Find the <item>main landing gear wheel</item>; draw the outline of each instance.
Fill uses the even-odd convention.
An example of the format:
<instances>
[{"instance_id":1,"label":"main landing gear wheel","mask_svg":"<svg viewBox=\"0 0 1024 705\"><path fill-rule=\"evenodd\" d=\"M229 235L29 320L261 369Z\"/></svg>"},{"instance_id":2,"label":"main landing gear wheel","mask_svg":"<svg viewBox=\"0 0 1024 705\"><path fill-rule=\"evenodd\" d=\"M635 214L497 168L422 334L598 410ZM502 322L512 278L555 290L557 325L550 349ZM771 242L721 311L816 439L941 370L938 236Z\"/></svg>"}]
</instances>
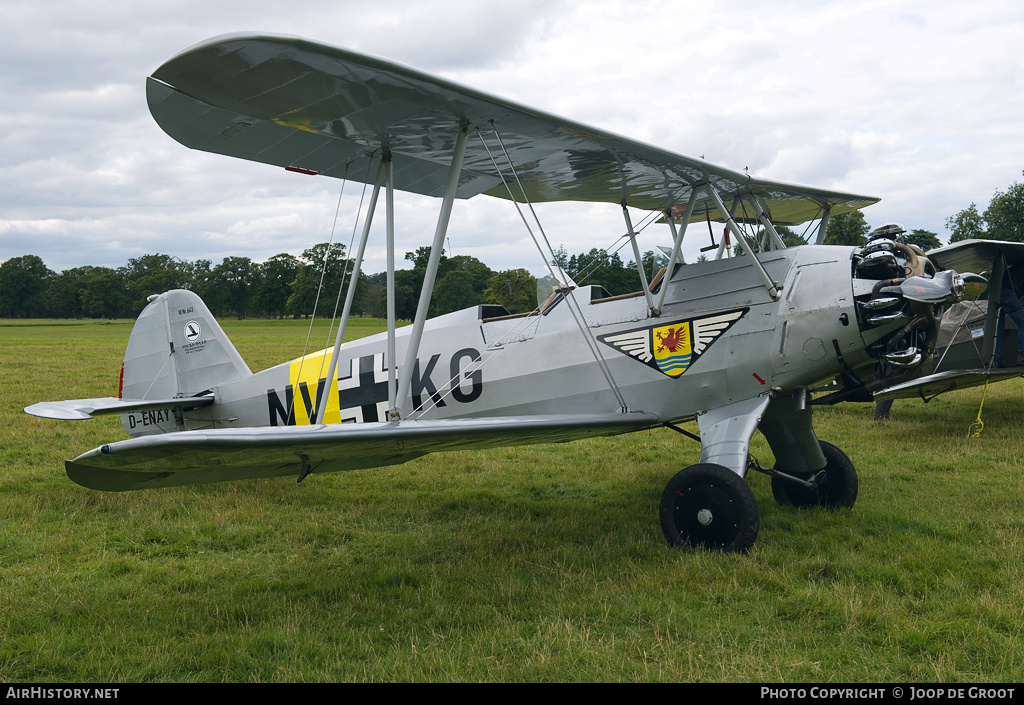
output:
<instances>
[{"instance_id":1,"label":"main landing gear wheel","mask_svg":"<svg viewBox=\"0 0 1024 705\"><path fill-rule=\"evenodd\" d=\"M745 552L752 546L759 532L759 512L754 495L744 480L724 466L703 462L686 468L671 479L664 490L660 506L660 517L663 530L670 545L689 550L701 548L721 552Z\"/></svg>"},{"instance_id":2,"label":"main landing gear wheel","mask_svg":"<svg viewBox=\"0 0 1024 705\"><path fill-rule=\"evenodd\" d=\"M810 507L819 506L831 509L843 507L853 507L858 493L858 482L855 469L851 461L838 447L823 441L818 441L827 462L826 467L811 475L817 486L813 489L801 486L777 477L772 477L771 484L773 494L779 505L799 507Z\"/></svg>"}]
</instances>

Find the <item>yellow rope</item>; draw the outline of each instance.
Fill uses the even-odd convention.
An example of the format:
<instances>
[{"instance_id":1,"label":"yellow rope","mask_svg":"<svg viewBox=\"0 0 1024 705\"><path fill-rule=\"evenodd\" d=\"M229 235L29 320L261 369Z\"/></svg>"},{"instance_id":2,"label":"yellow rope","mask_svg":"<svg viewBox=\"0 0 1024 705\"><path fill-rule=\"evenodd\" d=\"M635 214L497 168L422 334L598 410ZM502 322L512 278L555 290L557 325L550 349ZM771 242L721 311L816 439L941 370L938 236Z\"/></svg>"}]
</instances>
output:
<instances>
[{"instance_id":1,"label":"yellow rope","mask_svg":"<svg viewBox=\"0 0 1024 705\"><path fill-rule=\"evenodd\" d=\"M984 423L981 418L981 414L989 381L987 377L986 380L982 398L979 409L976 421L969 429L969 438L975 438L979 436L984 427Z\"/></svg>"}]
</instances>

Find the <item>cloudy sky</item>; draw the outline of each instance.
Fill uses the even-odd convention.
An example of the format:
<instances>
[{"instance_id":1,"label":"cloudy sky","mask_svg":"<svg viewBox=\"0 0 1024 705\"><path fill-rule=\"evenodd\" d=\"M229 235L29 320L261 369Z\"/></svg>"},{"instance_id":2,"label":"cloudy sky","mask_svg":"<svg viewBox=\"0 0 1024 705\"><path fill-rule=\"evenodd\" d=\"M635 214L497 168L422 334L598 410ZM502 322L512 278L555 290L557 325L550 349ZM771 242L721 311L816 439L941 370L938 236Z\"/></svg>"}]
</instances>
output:
<instances>
[{"instance_id":1,"label":"cloudy sky","mask_svg":"<svg viewBox=\"0 0 1024 705\"><path fill-rule=\"evenodd\" d=\"M187 46L220 34L247 31L293 34L388 58L504 98L760 177L881 197L864 215L872 226L892 219L948 237L944 220L975 201L982 210L996 191L1024 178L1024 5L1017 0L927 1L716 0L712 2L623 0L483 2L366 0L298 3L179 0L140 2L3 0L0 17L0 259L35 253L55 272L82 265L123 266L129 258L159 252L190 260L245 256L260 261L281 252L296 253L330 238L348 244L361 186L348 184L336 219L341 182L189 150L162 133L149 115L144 92L146 75ZM496 270L524 266L539 274L542 264L510 204L483 197L457 203L449 234L452 253L474 255ZM612 244L622 231L621 213L614 205L558 204L539 208L549 239L572 253ZM429 243L440 201L404 195L395 208L399 254ZM667 243L666 227L653 225L642 233L643 250ZM365 271L384 270L384 249L374 244ZM707 234L697 230L687 248L691 258Z\"/></svg>"}]
</instances>

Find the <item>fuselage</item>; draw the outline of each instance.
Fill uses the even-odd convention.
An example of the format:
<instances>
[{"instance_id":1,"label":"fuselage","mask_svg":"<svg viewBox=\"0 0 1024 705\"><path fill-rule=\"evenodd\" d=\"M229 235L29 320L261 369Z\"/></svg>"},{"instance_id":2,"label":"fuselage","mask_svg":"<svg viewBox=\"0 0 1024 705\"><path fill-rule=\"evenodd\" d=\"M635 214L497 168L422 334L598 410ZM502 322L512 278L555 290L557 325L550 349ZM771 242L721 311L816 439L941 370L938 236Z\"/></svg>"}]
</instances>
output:
<instances>
[{"instance_id":1,"label":"fuselage","mask_svg":"<svg viewBox=\"0 0 1024 705\"><path fill-rule=\"evenodd\" d=\"M770 392L810 386L868 358L856 315L850 259L853 248L805 246L761 254L759 258L774 281L782 283L781 297L774 302L745 257L676 266L663 285L668 287L660 317L652 316L645 295L609 296L599 287L580 287L571 292L578 307L564 297L532 315L508 316L500 307L476 306L427 321L412 377L410 417L428 419L610 412L622 407L595 355L600 354L628 409L648 412L665 421L692 418L705 411ZM326 350L284 363L246 378L213 387L216 404L184 415L187 429L298 425L315 422L318 392L325 387L331 352ZM326 393L325 423L384 421L389 406L386 332L342 345L333 393ZM126 414L125 427L133 435L174 430L173 425ZM405 360L409 329L396 331L397 360Z\"/></svg>"}]
</instances>

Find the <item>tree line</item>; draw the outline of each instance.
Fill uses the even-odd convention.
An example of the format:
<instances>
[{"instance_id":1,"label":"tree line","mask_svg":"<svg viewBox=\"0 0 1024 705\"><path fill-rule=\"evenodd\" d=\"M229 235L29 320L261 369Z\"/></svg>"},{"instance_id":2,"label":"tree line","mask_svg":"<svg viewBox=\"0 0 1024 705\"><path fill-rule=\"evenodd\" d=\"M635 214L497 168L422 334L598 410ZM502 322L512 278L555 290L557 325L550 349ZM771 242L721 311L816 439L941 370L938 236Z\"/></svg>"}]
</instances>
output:
<instances>
[{"instance_id":1,"label":"tree line","mask_svg":"<svg viewBox=\"0 0 1024 705\"><path fill-rule=\"evenodd\" d=\"M202 297L216 316L269 317L331 316L339 305L340 283L353 268L343 245L322 243L304 251L300 258L283 252L261 263L246 257L227 257L218 265L204 259L190 261L163 254L143 255L118 268L84 266L57 273L48 269L40 257L33 255L16 256L0 264L0 318L134 318L143 310L150 295L177 288L190 289ZM504 305L512 314L532 310L537 304L538 280L523 268L495 271L473 256L441 256L429 313L432 317L482 303ZM951 243L972 238L1024 242L1024 184L1016 182L1004 191L997 191L982 213L974 202L946 220ZM640 278L634 261L624 262L618 253L597 249L571 255L559 247L553 263L572 276L580 286L600 284L612 295L640 290ZM404 320L414 317L429 255L428 247L404 254L414 267L396 271L396 315ZM386 273L359 274L353 307L355 316L385 317ZM870 228L860 210L831 217L824 244L863 246ZM926 251L942 245L936 233L914 228L905 238ZM649 278L668 260L665 256L648 250L641 259ZM803 238L784 226L777 229L787 247L806 243ZM747 238L755 249L759 248L763 232Z\"/></svg>"},{"instance_id":2,"label":"tree line","mask_svg":"<svg viewBox=\"0 0 1024 705\"><path fill-rule=\"evenodd\" d=\"M343 245L322 243L305 250L299 258L285 252L258 263L247 257L227 257L218 265L204 259L191 261L157 253L130 259L123 268L85 266L54 273L37 255L16 256L0 264L0 318L135 318L146 305L148 296L177 288L189 289L201 296L216 316L280 318L310 316L329 317L344 304L338 293L354 266ZM441 255L429 315L435 316L482 303L502 305L512 313L531 311L537 304L537 279L524 268L495 271L479 260L466 255L450 256ZM640 289L640 279L633 262L623 263L620 257L595 248L586 254L568 256L563 248L557 254L565 271L587 273L580 285L599 283L618 293ZM396 315L401 319L411 319L415 314L429 256L428 246L404 254L413 268L395 271ZM386 317L386 273L358 275L352 313L358 316ZM649 251L644 263L654 267L659 258Z\"/></svg>"},{"instance_id":3,"label":"tree line","mask_svg":"<svg viewBox=\"0 0 1024 705\"><path fill-rule=\"evenodd\" d=\"M997 190L984 211L979 213L977 205L973 202L966 208L947 218L945 224L950 233L949 244L970 239L987 239L1014 242L1024 242L1024 184L1015 181L1005 191ZM859 210L830 218L824 243L829 244L859 246L864 244L870 229ZM909 231L906 241L920 246L926 251L942 245L935 232L917 229Z\"/></svg>"},{"instance_id":4,"label":"tree line","mask_svg":"<svg viewBox=\"0 0 1024 705\"><path fill-rule=\"evenodd\" d=\"M984 211L979 214L977 205L973 202L966 208L946 220L946 226L951 231L950 243L968 239L989 239L1016 242L1024 242L1024 184L1015 182L1004 191L997 191Z\"/></svg>"}]
</instances>

